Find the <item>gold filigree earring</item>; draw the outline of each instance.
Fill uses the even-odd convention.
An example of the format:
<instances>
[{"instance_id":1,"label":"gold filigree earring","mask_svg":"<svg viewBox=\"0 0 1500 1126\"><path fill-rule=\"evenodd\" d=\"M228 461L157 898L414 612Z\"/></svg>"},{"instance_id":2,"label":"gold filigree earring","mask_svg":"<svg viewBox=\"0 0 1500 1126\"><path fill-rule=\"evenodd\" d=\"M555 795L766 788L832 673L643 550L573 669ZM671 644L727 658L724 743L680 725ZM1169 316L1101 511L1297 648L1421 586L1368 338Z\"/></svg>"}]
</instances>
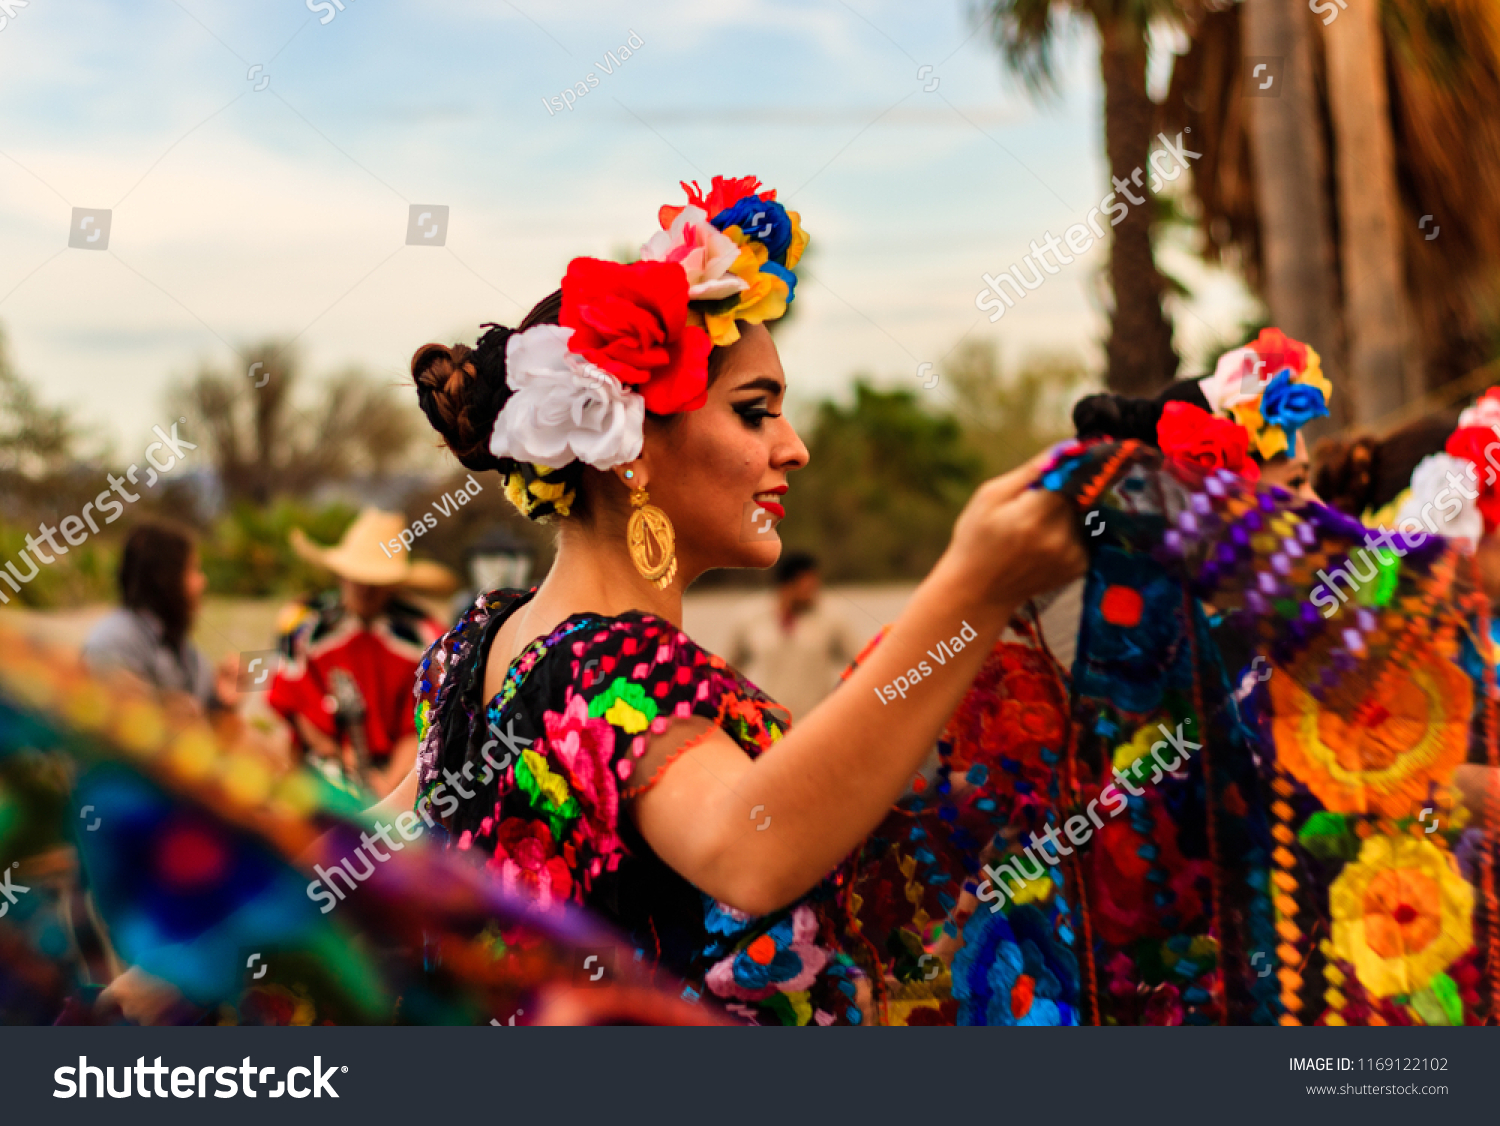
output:
<instances>
[{"instance_id":1,"label":"gold filigree earring","mask_svg":"<svg viewBox=\"0 0 1500 1126\"><path fill-rule=\"evenodd\" d=\"M627 527L627 545L631 559L640 575L659 589L667 589L677 574L675 551L675 531L669 518L663 510L649 503L647 491L643 488L632 491L631 502L633 509ZM634 476L628 470L626 476Z\"/></svg>"}]
</instances>

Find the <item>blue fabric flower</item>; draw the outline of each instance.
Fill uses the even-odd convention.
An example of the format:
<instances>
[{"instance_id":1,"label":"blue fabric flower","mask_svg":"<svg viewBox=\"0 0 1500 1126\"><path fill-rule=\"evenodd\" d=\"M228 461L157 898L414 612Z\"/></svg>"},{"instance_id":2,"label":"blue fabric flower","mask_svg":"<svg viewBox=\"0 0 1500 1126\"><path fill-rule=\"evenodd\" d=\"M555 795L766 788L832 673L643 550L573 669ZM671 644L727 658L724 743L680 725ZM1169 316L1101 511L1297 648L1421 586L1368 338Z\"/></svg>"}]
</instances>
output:
<instances>
[{"instance_id":1,"label":"blue fabric flower","mask_svg":"<svg viewBox=\"0 0 1500 1126\"><path fill-rule=\"evenodd\" d=\"M794 272L774 262L768 262L760 268L760 273L769 273L780 278L786 283L788 290L786 301L789 305L794 299L794 294L797 278Z\"/></svg>"},{"instance_id":2,"label":"blue fabric flower","mask_svg":"<svg viewBox=\"0 0 1500 1126\"><path fill-rule=\"evenodd\" d=\"M715 216L711 222L721 231L736 224L746 236L763 244L767 249L771 264L784 265L792 234L792 223L784 208L779 202L762 200L752 194Z\"/></svg>"},{"instance_id":3,"label":"blue fabric flower","mask_svg":"<svg viewBox=\"0 0 1500 1126\"><path fill-rule=\"evenodd\" d=\"M1315 418L1328 416L1329 412L1323 392L1317 387L1293 382L1291 368L1284 368L1269 381L1262 395L1260 407L1262 416L1268 424L1280 426L1286 434L1289 446L1294 443L1297 430Z\"/></svg>"}]
</instances>

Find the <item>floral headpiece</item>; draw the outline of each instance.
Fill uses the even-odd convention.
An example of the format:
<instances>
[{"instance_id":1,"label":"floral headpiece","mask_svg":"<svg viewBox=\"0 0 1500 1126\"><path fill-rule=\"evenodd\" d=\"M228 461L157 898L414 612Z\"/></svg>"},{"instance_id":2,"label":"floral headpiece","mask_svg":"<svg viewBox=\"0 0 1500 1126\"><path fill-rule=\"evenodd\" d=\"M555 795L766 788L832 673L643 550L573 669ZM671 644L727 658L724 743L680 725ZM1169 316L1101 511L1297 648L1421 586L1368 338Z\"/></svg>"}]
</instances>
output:
<instances>
[{"instance_id":1,"label":"floral headpiece","mask_svg":"<svg viewBox=\"0 0 1500 1126\"><path fill-rule=\"evenodd\" d=\"M1482 518L1484 535L1492 534L1500 524L1500 448L1500 388L1492 387L1473 405L1460 414L1458 427L1449 437L1445 445L1445 454L1473 466L1468 471L1477 495L1472 498L1474 506ZM1414 477L1413 492L1417 483Z\"/></svg>"},{"instance_id":2,"label":"floral headpiece","mask_svg":"<svg viewBox=\"0 0 1500 1126\"><path fill-rule=\"evenodd\" d=\"M512 335L506 343L507 382L513 392L496 418L489 448L494 457L514 459L521 467L507 479L506 494L523 513L534 518L568 514L573 492L557 471L576 460L603 470L636 459L642 450L644 413L668 414L699 409L706 400L709 351L740 339L737 322L761 323L781 317L794 296L796 266L808 242L797 212L788 210L754 177L731 179L715 176L706 195L696 182L682 184L689 203L659 209L660 230L643 245L639 261L626 264L581 257L570 262L563 280L560 325L539 325Z\"/></svg>"},{"instance_id":3,"label":"floral headpiece","mask_svg":"<svg viewBox=\"0 0 1500 1126\"><path fill-rule=\"evenodd\" d=\"M1262 460L1293 449L1298 429L1315 418L1327 416L1332 387L1322 372L1319 355L1309 346L1289 338L1277 328L1266 328L1247 346L1229 351L1220 357L1214 373L1199 384L1214 414L1231 417L1246 429Z\"/></svg>"},{"instance_id":4,"label":"floral headpiece","mask_svg":"<svg viewBox=\"0 0 1500 1126\"><path fill-rule=\"evenodd\" d=\"M1166 402L1157 425L1157 444L1167 456L1192 461L1206 469L1225 468L1252 482L1260 478L1259 468L1251 455L1252 447L1264 460L1293 448L1297 431L1308 421L1328 414L1327 400L1332 388L1321 372L1319 356L1311 347L1288 338L1278 329L1268 327L1252 343L1221 355L1213 374L1197 383L1210 410L1180 401Z\"/></svg>"}]
</instances>

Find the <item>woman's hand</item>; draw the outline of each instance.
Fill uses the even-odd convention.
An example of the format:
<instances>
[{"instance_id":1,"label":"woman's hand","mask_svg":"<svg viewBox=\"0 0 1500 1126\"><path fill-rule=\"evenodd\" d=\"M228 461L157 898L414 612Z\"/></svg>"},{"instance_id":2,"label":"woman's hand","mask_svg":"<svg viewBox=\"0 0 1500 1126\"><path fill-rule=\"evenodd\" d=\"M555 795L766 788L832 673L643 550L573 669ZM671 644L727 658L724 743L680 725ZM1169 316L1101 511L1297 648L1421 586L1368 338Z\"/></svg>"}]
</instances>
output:
<instances>
[{"instance_id":1,"label":"woman's hand","mask_svg":"<svg viewBox=\"0 0 1500 1126\"><path fill-rule=\"evenodd\" d=\"M1053 492L1030 488L1049 458L1045 452L1015 470L986 482L977 490L957 520L949 548L941 565L952 568L961 582L974 583L990 603L1011 607L1080 576L1086 568L1087 556L1078 534L1071 503Z\"/></svg>"}]
</instances>

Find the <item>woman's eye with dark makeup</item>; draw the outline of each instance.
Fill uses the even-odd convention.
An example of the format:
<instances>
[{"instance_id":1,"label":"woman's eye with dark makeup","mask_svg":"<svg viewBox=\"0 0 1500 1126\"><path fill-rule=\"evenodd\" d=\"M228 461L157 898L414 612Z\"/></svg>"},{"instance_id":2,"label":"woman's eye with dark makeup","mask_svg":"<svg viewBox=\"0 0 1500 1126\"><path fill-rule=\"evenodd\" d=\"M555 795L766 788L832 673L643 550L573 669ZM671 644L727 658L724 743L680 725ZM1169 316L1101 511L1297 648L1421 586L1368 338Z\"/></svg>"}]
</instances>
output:
<instances>
[{"instance_id":1,"label":"woman's eye with dark makeup","mask_svg":"<svg viewBox=\"0 0 1500 1126\"><path fill-rule=\"evenodd\" d=\"M743 403L735 404L733 408L748 428L755 429L760 429L767 418L780 418L780 414L769 410L765 400L754 400Z\"/></svg>"}]
</instances>

